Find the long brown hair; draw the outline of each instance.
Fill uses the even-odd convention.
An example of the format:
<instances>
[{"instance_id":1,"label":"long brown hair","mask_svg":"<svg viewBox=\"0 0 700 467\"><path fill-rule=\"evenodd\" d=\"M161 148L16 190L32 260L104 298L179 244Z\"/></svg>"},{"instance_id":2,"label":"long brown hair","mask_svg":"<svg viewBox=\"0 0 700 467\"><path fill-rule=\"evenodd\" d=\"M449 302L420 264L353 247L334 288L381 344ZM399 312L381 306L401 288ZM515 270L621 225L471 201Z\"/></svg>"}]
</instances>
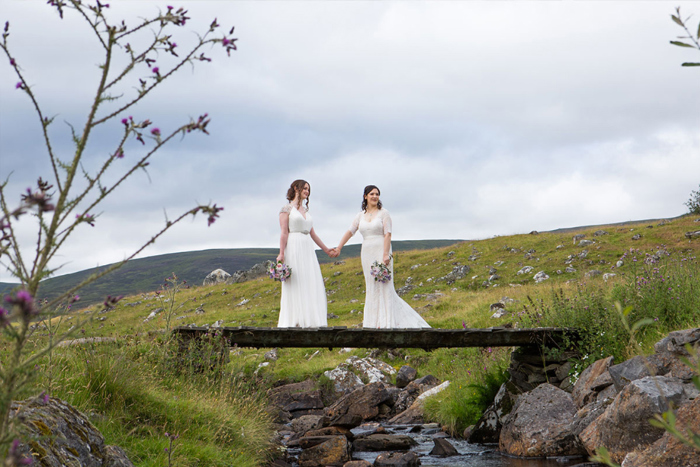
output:
<instances>
[{"instance_id":1,"label":"long brown hair","mask_svg":"<svg viewBox=\"0 0 700 467\"><path fill-rule=\"evenodd\" d=\"M309 196L306 200L306 208L308 209L309 202L310 196L310 185L307 181L300 179L293 181L289 188L286 196L288 201L293 201L297 193L301 193L305 185L309 184Z\"/></svg>"},{"instance_id":2,"label":"long brown hair","mask_svg":"<svg viewBox=\"0 0 700 467\"><path fill-rule=\"evenodd\" d=\"M373 189L377 189L379 196L381 193L380 189L377 186L373 185L369 185L364 188L364 191L362 205L362 211L366 211L367 205L367 201L366 197ZM379 200L377 205L378 209L382 209L382 205L381 200Z\"/></svg>"}]
</instances>

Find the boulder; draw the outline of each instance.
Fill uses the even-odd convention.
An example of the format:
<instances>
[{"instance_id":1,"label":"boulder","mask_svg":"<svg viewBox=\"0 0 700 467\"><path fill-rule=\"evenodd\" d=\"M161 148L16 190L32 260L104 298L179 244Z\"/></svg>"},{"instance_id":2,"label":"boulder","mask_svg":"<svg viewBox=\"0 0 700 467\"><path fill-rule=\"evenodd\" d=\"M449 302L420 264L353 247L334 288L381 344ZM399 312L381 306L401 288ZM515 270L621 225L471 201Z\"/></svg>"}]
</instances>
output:
<instances>
[{"instance_id":1,"label":"boulder","mask_svg":"<svg viewBox=\"0 0 700 467\"><path fill-rule=\"evenodd\" d=\"M452 456L459 455L459 452L455 449L453 445L446 440L442 438L433 438L434 446L430 453L431 456L442 457L448 457Z\"/></svg>"},{"instance_id":2,"label":"boulder","mask_svg":"<svg viewBox=\"0 0 700 467\"><path fill-rule=\"evenodd\" d=\"M372 383L381 382L387 384L391 383L389 376L396 374L396 370L390 365L380 360L371 357L361 358L353 356L346 360L346 363L353 369L355 373L359 375L362 380Z\"/></svg>"},{"instance_id":3,"label":"boulder","mask_svg":"<svg viewBox=\"0 0 700 467\"><path fill-rule=\"evenodd\" d=\"M348 429L340 427L332 426L334 427L325 427L311 430L306 433L307 436L345 436L350 441L354 441L354 436L352 432Z\"/></svg>"},{"instance_id":4,"label":"boulder","mask_svg":"<svg viewBox=\"0 0 700 467\"><path fill-rule=\"evenodd\" d=\"M379 405L391 399L391 397L384 384L379 382L366 385L342 397L329 407L325 408L324 422L324 426L338 426L350 428L357 426L363 422L375 418L379 413Z\"/></svg>"},{"instance_id":5,"label":"boulder","mask_svg":"<svg viewBox=\"0 0 700 467\"><path fill-rule=\"evenodd\" d=\"M690 329L671 332L664 338L655 344L654 349L656 353L669 353L687 357L689 355L685 347L687 344L694 345L700 343L700 328L696 328L694 329Z\"/></svg>"},{"instance_id":6,"label":"boulder","mask_svg":"<svg viewBox=\"0 0 700 467\"><path fill-rule=\"evenodd\" d=\"M313 430L316 430L321 427L322 417L321 415L303 415L291 421L291 430L301 436Z\"/></svg>"},{"instance_id":7,"label":"boulder","mask_svg":"<svg viewBox=\"0 0 700 467\"><path fill-rule=\"evenodd\" d=\"M614 360L613 357L608 357L603 359L598 360L584 370L575 384L572 393L573 400L577 407L580 408L593 401L597 392L592 387L595 380L602 375L608 372L608 369L612 364Z\"/></svg>"},{"instance_id":8,"label":"boulder","mask_svg":"<svg viewBox=\"0 0 700 467\"><path fill-rule=\"evenodd\" d=\"M535 283L540 283L550 278L549 277L544 271L543 271L541 271L534 275L533 278L535 281Z\"/></svg>"},{"instance_id":9,"label":"boulder","mask_svg":"<svg viewBox=\"0 0 700 467\"><path fill-rule=\"evenodd\" d=\"M321 391L315 388L316 383L309 379L299 383L294 383L285 385L269 390L268 395L268 400L271 405L291 414L293 418L309 414L320 414L324 406L322 398Z\"/></svg>"},{"instance_id":10,"label":"boulder","mask_svg":"<svg viewBox=\"0 0 700 467\"><path fill-rule=\"evenodd\" d=\"M39 464L47 466L78 465L86 467L133 467L132 463L120 447L105 445L104 437L81 412L60 399L39 397L34 399L11 403L10 419L16 417L19 422L19 431L28 442L18 444L16 451L26 458L31 458Z\"/></svg>"},{"instance_id":11,"label":"boulder","mask_svg":"<svg viewBox=\"0 0 700 467\"><path fill-rule=\"evenodd\" d=\"M222 269L216 269L208 274L203 281L203 285L206 286L217 285L215 284L225 283L231 276L230 274Z\"/></svg>"},{"instance_id":12,"label":"boulder","mask_svg":"<svg viewBox=\"0 0 700 467\"><path fill-rule=\"evenodd\" d=\"M299 463L300 467L309 467L342 466L347 462L351 460L351 451L350 444L345 436L332 436L318 444L303 450L299 458Z\"/></svg>"},{"instance_id":13,"label":"boulder","mask_svg":"<svg viewBox=\"0 0 700 467\"><path fill-rule=\"evenodd\" d=\"M419 467L421 464L419 457L414 451L410 451L408 452L394 452L382 453L375 458L374 467Z\"/></svg>"},{"instance_id":14,"label":"boulder","mask_svg":"<svg viewBox=\"0 0 700 467\"><path fill-rule=\"evenodd\" d=\"M663 465L665 467L700 467L700 454L697 449L686 445L666 431L660 438L644 450L631 452L627 455L622 463L622 467L655 467ZM696 398L679 408L676 414L676 427L682 431L691 430L695 433L700 433L700 398Z\"/></svg>"},{"instance_id":15,"label":"boulder","mask_svg":"<svg viewBox=\"0 0 700 467\"><path fill-rule=\"evenodd\" d=\"M332 370L324 372L324 375L332 381L334 390L337 395L344 395L352 392L357 389L361 388L364 384L360 378L347 368L347 365L343 364Z\"/></svg>"},{"instance_id":16,"label":"boulder","mask_svg":"<svg viewBox=\"0 0 700 467\"><path fill-rule=\"evenodd\" d=\"M648 420L656 414L667 410L669 401L679 407L687 399L682 382L676 378L648 376L631 382L625 386L603 413L581 432L579 436L588 453L592 455L598 447L605 446L609 451L612 459L616 462L620 463L628 452L645 449L663 435L664 430L650 425Z\"/></svg>"},{"instance_id":17,"label":"boulder","mask_svg":"<svg viewBox=\"0 0 700 467\"><path fill-rule=\"evenodd\" d=\"M571 423L577 410L570 394L552 385L545 383L531 391L519 396L511 413L507 418L501 431L499 441L499 448L508 454L524 457L574 456L586 454L577 437L571 430Z\"/></svg>"},{"instance_id":18,"label":"boulder","mask_svg":"<svg viewBox=\"0 0 700 467\"><path fill-rule=\"evenodd\" d=\"M502 427L506 417L510 414L518 396L508 389L508 383L501 384L501 386L492 404L484 413L471 430L467 438L468 442L476 444L494 443L498 443ZM513 386L513 391L518 392Z\"/></svg>"},{"instance_id":19,"label":"boulder","mask_svg":"<svg viewBox=\"0 0 700 467\"><path fill-rule=\"evenodd\" d=\"M404 435L394 435L388 434L376 433L366 436L356 438L353 443L353 447L355 451L404 451L408 450L413 446L417 444L410 436Z\"/></svg>"},{"instance_id":20,"label":"boulder","mask_svg":"<svg viewBox=\"0 0 700 467\"><path fill-rule=\"evenodd\" d=\"M269 270L272 265L272 261L264 261L253 266L248 270L239 270L233 273L226 281L227 284L231 284L244 282L250 280L267 275L269 274Z\"/></svg>"},{"instance_id":21,"label":"boulder","mask_svg":"<svg viewBox=\"0 0 700 467\"><path fill-rule=\"evenodd\" d=\"M396 376L396 387L401 388L405 388L410 382L414 381L417 375L417 371L413 368L407 365L403 365L399 370Z\"/></svg>"},{"instance_id":22,"label":"boulder","mask_svg":"<svg viewBox=\"0 0 700 467\"><path fill-rule=\"evenodd\" d=\"M693 375L692 369L683 363L676 354L668 352L655 354L648 356L636 356L620 364L611 366L608 370L611 376L616 389L620 391L628 384L633 381L649 376L667 376L679 378L685 382L689 382Z\"/></svg>"},{"instance_id":23,"label":"boulder","mask_svg":"<svg viewBox=\"0 0 700 467\"><path fill-rule=\"evenodd\" d=\"M419 424L423 423L423 402L426 398L436 394L447 388L451 382L447 381L439 385L423 391L414 401L409 408L395 416L388 421L389 424ZM411 386L419 380L416 380L410 384L407 388L409 391ZM421 388L426 386L418 384L417 387ZM431 378L437 379L431 376Z\"/></svg>"}]
</instances>

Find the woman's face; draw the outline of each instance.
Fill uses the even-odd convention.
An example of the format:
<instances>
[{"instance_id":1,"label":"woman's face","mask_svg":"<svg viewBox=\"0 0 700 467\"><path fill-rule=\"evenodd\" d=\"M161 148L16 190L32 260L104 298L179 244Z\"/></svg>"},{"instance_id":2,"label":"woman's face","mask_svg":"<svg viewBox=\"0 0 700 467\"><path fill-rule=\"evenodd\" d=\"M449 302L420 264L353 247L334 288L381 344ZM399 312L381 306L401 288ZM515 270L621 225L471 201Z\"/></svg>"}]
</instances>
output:
<instances>
[{"instance_id":1,"label":"woman's face","mask_svg":"<svg viewBox=\"0 0 700 467\"><path fill-rule=\"evenodd\" d=\"M310 193L310 187L308 183L304 185L304 186L299 194L301 200L304 200L308 198Z\"/></svg>"},{"instance_id":2,"label":"woman's face","mask_svg":"<svg viewBox=\"0 0 700 467\"><path fill-rule=\"evenodd\" d=\"M368 206L372 207L376 207L378 203L380 195L378 189L374 188L364 197L367 201Z\"/></svg>"}]
</instances>

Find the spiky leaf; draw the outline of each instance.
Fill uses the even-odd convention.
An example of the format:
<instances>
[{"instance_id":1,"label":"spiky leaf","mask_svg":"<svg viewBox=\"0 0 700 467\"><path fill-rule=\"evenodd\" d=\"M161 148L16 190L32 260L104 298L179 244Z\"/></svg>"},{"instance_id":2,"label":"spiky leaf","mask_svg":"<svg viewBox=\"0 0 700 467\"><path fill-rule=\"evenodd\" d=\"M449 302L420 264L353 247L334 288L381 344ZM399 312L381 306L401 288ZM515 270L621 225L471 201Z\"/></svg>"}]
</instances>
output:
<instances>
[{"instance_id":1,"label":"spiky leaf","mask_svg":"<svg viewBox=\"0 0 700 467\"><path fill-rule=\"evenodd\" d=\"M677 46L690 48L694 48L694 46L683 42L677 41L670 41L670 43Z\"/></svg>"}]
</instances>

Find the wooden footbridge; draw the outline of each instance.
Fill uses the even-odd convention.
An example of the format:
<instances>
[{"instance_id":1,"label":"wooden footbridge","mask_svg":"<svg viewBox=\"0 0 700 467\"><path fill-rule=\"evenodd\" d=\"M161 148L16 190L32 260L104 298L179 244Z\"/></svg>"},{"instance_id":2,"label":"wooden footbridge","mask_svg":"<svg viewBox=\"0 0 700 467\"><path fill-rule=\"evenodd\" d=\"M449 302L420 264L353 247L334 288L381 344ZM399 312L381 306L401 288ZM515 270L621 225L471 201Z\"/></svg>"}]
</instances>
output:
<instances>
[{"instance_id":1,"label":"wooden footbridge","mask_svg":"<svg viewBox=\"0 0 700 467\"><path fill-rule=\"evenodd\" d=\"M208 328L200 327L177 327L173 331L180 339L182 344L186 345L193 340L198 340L214 333L224 338L230 346L262 348L358 348L378 348L382 349L403 348L418 348L426 350L441 348L476 347L567 347L577 340L578 333L575 329L553 328L516 329L500 327L480 329L438 329L434 328L420 329L382 329L350 328L338 326L318 328L277 328L231 327Z\"/></svg>"}]
</instances>

